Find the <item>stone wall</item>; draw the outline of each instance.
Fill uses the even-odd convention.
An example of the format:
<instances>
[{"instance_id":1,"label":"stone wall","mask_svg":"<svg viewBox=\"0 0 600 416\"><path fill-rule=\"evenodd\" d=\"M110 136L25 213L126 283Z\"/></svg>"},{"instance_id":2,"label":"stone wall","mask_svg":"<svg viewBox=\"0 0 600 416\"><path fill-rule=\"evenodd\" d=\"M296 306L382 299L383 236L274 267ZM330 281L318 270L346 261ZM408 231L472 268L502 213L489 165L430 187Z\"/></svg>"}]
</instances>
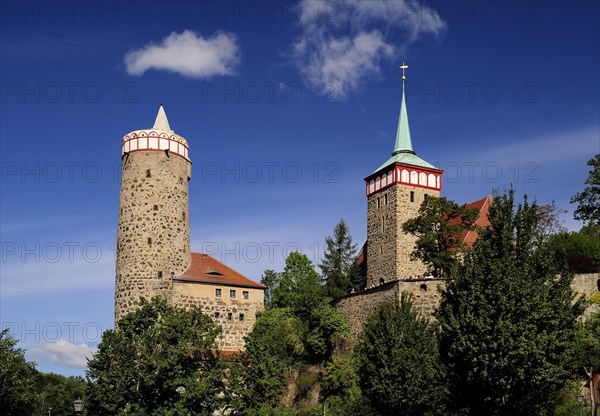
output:
<instances>
[{"instance_id":1,"label":"stone wall","mask_svg":"<svg viewBox=\"0 0 600 416\"><path fill-rule=\"evenodd\" d=\"M415 309L427 317L432 318L434 312L439 305L440 299L438 288L444 287L446 281L438 280L400 281L400 280L383 284L374 288L339 298L335 302L335 307L341 311L345 316L349 325L352 338L354 340L358 339L363 329L363 322L370 314L383 304L399 300L403 291L411 294Z\"/></svg>"},{"instance_id":2,"label":"stone wall","mask_svg":"<svg viewBox=\"0 0 600 416\"><path fill-rule=\"evenodd\" d=\"M179 155L168 155L163 151L139 151L124 155L123 161L117 236L115 304L115 322L123 315L135 309L140 296L148 298L162 294L171 288L171 275L184 272L190 262L189 214L188 183L191 172L191 163Z\"/></svg>"},{"instance_id":3,"label":"stone wall","mask_svg":"<svg viewBox=\"0 0 600 416\"><path fill-rule=\"evenodd\" d=\"M414 248L416 237L408 235L402 232L402 225L406 221L417 216L420 206L426 195L439 196L439 191L403 184L395 184L369 195L367 203L367 238L368 242L367 261L367 287L380 285L382 280L386 282L424 274L428 268L420 261L411 260L410 256Z\"/></svg>"},{"instance_id":4,"label":"stone wall","mask_svg":"<svg viewBox=\"0 0 600 416\"><path fill-rule=\"evenodd\" d=\"M248 300L240 299L229 299L228 297L216 298L212 295L215 286L202 284L175 282L173 291L169 303L185 308L197 307L212 318L214 322L220 325L223 333L218 341L218 349L228 351L238 351L244 349L244 337L250 333L256 321L256 313L264 309L264 295L263 290L231 287L223 287L224 292L226 288L239 290L241 297L241 291L246 290L251 292ZM199 293L198 289L201 289L203 293Z\"/></svg>"},{"instance_id":5,"label":"stone wall","mask_svg":"<svg viewBox=\"0 0 600 416\"><path fill-rule=\"evenodd\" d=\"M403 291L411 294L415 309L427 317L433 318L433 314L439 306L441 300L440 291L445 288L445 280L428 280L406 281L400 280L387 283L377 287L336 299L334 304L346 317L354 341L362 332L364 320L376 309L381 305L399 299ZM575 275L571 286L574 291L589 298L599 292L600 278L600 273L593 274L579 274ZM585 313L584 318L600 308L596 305L591 305Z\"/></svg>"}]
</instances>

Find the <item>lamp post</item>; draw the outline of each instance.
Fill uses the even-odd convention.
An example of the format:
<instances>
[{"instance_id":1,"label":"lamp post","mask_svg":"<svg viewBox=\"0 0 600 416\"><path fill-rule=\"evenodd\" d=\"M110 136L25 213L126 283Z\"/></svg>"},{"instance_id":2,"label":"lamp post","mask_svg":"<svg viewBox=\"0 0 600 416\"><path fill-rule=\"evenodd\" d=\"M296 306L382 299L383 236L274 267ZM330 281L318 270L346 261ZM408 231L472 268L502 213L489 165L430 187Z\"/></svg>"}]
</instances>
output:
<instances>
[{"instance_id":1,"label":"lamp post","mask_svg":"<svg viewBox=\"0 0 600 416\"><path fill-rule=\"evenodd\" d=\"M75 412L79 415L83 411L84 405L84 401L79 398L78 399L72 402L74 407Z\"/></svg>"},{"instance_id":2,"label":"lamp post","mask_svg":"<svg viewBox=\"0 0 600 416\"><path fill-rule=\"evenodd\" d=\"M580 416L583 416L583 412L584 396L582 393L580 393L577 395L577 399L580 405Z\"/></svg>"}]
</instances>

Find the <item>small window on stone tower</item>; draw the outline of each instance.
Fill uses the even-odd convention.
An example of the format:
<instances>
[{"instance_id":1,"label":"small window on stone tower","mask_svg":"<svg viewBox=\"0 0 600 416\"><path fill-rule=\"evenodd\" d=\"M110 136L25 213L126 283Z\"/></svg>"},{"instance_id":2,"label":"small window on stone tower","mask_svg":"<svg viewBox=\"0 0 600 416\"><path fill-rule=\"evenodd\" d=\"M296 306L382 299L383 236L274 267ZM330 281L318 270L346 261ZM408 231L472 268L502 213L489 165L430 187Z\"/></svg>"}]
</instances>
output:
<instances>
[{"instance_id":1,"label":"small window on stone tower","mask_svg":"<svg viewBox=\"0 0 600 416\"><path fill-rule=\"evenodd\" d=\"M385 194L384 199L384 204L387 205L388 203L388 194Z\"/></svg>"},{"instance_id":2,"label":"small window on stone tower","mask_svg":"<svg viewBox=\"0 0 600 416\"><path fill-rule=\"evenodd\" d=\"M152 244L152 238L147 238L147 242L150 247Z\"/></svg>"},{"instance_id":3,"label":"small window on stone tower","mask_svg":"<svg viewBox=\"0 0 600 416\"><path fill-rule=\"evenodd\" d=\"M245 315L241 313L239 315L239 319L240 321L244 321Z\"/></svg>"},{"instance_id":4,"label":"small window on stone tower","mask_svg":"<svg viewBox=\"0 0 600 416\"><path fill-rule=\"evenodd\" d=\"M386 282L385 281L383 278L380 278L379 284L382 285Z\"/></svg>"},{"instance_id":5,"label":"small window on stone tower","mask_svg":"<svg viewBox=\"0 0 600 416\"><path fill-rule=\"evenodd\" d=\"M420 290L423 291L427 291L427 285L425 284L421 284L420 286Z\"/></svg>"},{"instance_id":6,"label":"small window on stone tower","mask_svg":"<svg viewBox=\"0 0 600 416\"><path fill-rule=\"evenodd\" d=\"M179 184L183 184L183 178L181 177L179 177Z\"/></svg>"},{"instance_id":7,"label":"small window on stone tower","mask_svg":"<svg viewBox=\"0 0 600 416\"><path fill-rule=\"evenodd\" d=\"M220 318L220 312L216 312L215 311L214 316L216 319Z\"/></svg>"},{"instance_id":8,"label":"small window on stone tower","mask_svg":"<svg viewBox=\"0 0 600 416\"><path fill-rule=\"evenodd\" d=\"M411 191L410 194L410 202L414 202L414 191Z\"/></svg>"},{"instance_id":9,"label":"small window on stone tower","mask_svg":"<svg viewBox=\"0 0 600 416\"><path fill-rule=\"evenodd\" d=\"M158 205L154 205L153 208L154 211L158 211Z\"/></svg>"},{"instance_id":10,"label":"small window on stone tower","mask_svg":"<svg viewBox=\"0 0 600 416\"><path fill-rule=\"evenodd\" d=\"M151 177L151 172L149 168L147 171L146 169L146 177L149 178Z\"/></svg>"},{"instance_id":11,"label":"small window on stone tower","mask_svg":"<svg viewBox=\"0 0 600 416\"><path fill-rule=\"evenodd\" d=\"M228 312L227 316L227 320L232 320L233 317L231 312Z\"/></svg>"},{"instance_id":12,"label":"small window on stone tower","mask_svg":"<svg viewBox=\"0 0 600 416\"><path fill-rule=\"evenodd\" d=\"M380 208L380 197L378 197L377 200L377 208Z\"/></svg>"},{"instance_id":13,"label":"small window on stone tower","mask_svg":"<svg viewBox=\"0 0 600 416\"><path fill-rule=\"evenodd\" d=\"M163 273L162 271L158 271L157 276L158 274L158 279L162 279L163 277Z\"/></svg>"},{"instance_id":14,"label":"small window on stone tower","mask_svg":"<svg viewBox=\"0 0 600 416\"><path fill-rule=\"evenodd\" d=\"M383 246L380 246L380 254L384 253L383 252Z\"/></svg>"},{"instance_id":15,"label":"small window on stone tower","mask_svg":"<svg viewBox=\"0 0 600 416\"><path fill-rule=\"evenodd\" d=\"M381 226L381 232L384 233L385 231L385 217L382 217Z\"/></svg>"}]
</instances>

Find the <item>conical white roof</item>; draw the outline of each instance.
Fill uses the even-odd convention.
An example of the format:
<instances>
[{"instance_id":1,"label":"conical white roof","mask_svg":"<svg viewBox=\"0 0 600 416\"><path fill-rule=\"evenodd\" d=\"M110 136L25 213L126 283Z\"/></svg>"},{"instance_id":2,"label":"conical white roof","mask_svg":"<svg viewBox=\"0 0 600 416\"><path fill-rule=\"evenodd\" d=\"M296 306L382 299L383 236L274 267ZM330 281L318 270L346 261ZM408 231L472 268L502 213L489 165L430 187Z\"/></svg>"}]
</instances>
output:
<instances>
[{"instance_id":1,"label":"conical white roof","mask_svg":"<svg viewBox=\"0 0 600 416\"><path fill-rule=\"evenodd\" d=\"M161 104L158 111L154 124L153 129L157 130L161 130L167 132L173 133L173 130L171 130L165 111L163 105Z\"/></svg>"}]
</instances>

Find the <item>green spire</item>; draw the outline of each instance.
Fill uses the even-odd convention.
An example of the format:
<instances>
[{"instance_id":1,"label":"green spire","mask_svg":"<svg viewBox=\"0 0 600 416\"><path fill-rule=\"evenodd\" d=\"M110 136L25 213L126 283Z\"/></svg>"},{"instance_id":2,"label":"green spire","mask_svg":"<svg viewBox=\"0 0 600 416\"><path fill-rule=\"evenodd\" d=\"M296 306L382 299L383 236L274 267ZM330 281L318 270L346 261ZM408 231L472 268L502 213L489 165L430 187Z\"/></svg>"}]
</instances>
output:
<instances>
[{"instance_id":1,"label":"green spire","mask_svg":"<svg viewBox=\"0 0 600 416\"><path fill-rule=\"evenodd\" d=\"M395 145L392 155L395 155L401 153L407 153L416 154L413 150L408 119L405 98L404 83L406 78L404 74L404 70L407 66L403 64L402 69L403 69L402 84L402 99Z\"/></svg>"}]
</instances>

